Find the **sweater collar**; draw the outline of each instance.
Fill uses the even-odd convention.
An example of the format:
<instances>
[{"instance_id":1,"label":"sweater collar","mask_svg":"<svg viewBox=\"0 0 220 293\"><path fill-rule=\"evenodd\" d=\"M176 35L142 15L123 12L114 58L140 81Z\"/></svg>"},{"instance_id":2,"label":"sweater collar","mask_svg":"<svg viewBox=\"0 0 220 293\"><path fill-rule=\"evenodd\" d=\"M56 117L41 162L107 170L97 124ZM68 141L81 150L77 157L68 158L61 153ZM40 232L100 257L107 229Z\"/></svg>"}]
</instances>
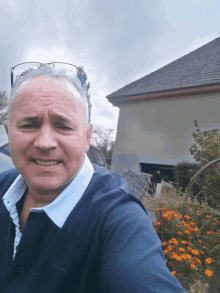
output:
<instances>
[{"instance_id":1,"label":"sweater collar","mask_svg":"<svg viewBox=\"0 0 220 293\"><path fill-rule=\"evenodd\" d=\"M53 202L40 208L32 208L30 212L35 212L44 211L56 225L60 228L62 227L65 221L85 191L94 173L94 169L91 163L86 154L85 153L85 158L81 168L77 175L74 179L63 191ZM21 198L24 194L27 187L25 180L21 175L19 175L2 198L6 207L9 212L12 219L15 225L19 225L18 212L17 214L16 204Z\"/></svg>"}]
</instances>

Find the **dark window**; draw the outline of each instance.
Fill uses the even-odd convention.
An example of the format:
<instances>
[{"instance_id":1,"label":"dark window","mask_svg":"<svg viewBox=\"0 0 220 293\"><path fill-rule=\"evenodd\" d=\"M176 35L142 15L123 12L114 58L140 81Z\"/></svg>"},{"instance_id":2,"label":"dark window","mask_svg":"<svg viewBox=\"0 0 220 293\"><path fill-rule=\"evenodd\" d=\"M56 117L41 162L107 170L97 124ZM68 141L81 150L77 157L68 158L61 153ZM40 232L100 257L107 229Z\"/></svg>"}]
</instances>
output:
<instances>
[{"instance_id":1,"label":"dark window","mask_svg":"<svg viewBox=\"0 0 220 293\"><path fill-rule=\"evenodd\" d=\"M174 180L174 166L172 165L153 164L152 164L144 163L140 163L141 167L141 172L147 173L153 175L152 181L157 182L158 180L158 175L157 171L161 171L160 172L161 181L164 177L164 181L168 182L169 181L173 182Z\"/></svg>"}]
</instances>

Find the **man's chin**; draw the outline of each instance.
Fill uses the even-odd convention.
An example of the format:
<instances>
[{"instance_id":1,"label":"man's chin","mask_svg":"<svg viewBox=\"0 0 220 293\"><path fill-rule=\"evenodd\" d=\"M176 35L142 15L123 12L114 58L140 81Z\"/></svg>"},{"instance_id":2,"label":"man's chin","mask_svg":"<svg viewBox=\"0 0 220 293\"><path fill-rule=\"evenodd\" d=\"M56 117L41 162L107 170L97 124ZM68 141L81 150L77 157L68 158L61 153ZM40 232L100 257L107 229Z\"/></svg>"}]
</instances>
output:
<instances>
[{"instance_id":1,"label":"man's chin","mask_svg":"<svg viewBox=\"0 0 220 293\"><path fill-rule=\"evenodd\" d=\"M52 194L56 193L58 195L65 189L66 185L62 182L49 182L55 180L53 179L48 179L47 182L37 181L33 182L30 182L30 180L28 185L30 190L31 190L36 193L41 194Z\"/></svg>"}]
</instances>

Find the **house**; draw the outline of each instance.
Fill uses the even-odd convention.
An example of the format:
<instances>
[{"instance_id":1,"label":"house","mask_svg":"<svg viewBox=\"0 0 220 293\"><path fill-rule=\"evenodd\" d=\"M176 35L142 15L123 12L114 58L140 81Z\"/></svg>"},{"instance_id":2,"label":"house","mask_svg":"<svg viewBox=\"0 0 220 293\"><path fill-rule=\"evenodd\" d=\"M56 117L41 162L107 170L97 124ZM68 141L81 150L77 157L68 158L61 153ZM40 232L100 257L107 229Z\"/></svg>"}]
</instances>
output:
<instances>
[{"instance_id":1,"label":"house","mask_svg":"<svg viewBox=\"0 0 220 293\"><path fill-rule=\"evenodd\" d=\"M122 169L130 169L136 172L142 172L151 173L160 170L162 176L165 174L172 180L174 166L179 162L184 160L190 162L194 161L190 153L189 149L192 143L192 134L195 130L193 127L193 120L197 120L202 129L220 128L220 36L209 43L163 67L135 81L112 93L106 97L112 104L120 108L115 148L113 153L111 170L117 172Z\"/></svg>"}]
</instances>

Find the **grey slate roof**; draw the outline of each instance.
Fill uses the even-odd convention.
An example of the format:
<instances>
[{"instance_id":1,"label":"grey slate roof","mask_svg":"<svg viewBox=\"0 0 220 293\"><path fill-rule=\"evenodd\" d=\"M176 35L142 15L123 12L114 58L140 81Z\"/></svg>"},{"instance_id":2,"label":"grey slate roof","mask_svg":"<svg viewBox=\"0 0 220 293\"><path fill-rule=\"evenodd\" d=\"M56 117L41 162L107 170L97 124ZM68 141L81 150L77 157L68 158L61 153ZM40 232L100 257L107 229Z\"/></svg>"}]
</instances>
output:
<instances>
[{"instance_id":1,"label":"grey slate roof","mask_svg":"<svg viewBox=\"0 0 220 293\"><path fill-rule=\"evenodd\" d=\"M111 99L118 97L125 97L143 94L168 91L209 85L220 84L220 36L207 44L159 69L135 81L112 93L106 97L111 103Z\"/></svg>"}]
</instances>

